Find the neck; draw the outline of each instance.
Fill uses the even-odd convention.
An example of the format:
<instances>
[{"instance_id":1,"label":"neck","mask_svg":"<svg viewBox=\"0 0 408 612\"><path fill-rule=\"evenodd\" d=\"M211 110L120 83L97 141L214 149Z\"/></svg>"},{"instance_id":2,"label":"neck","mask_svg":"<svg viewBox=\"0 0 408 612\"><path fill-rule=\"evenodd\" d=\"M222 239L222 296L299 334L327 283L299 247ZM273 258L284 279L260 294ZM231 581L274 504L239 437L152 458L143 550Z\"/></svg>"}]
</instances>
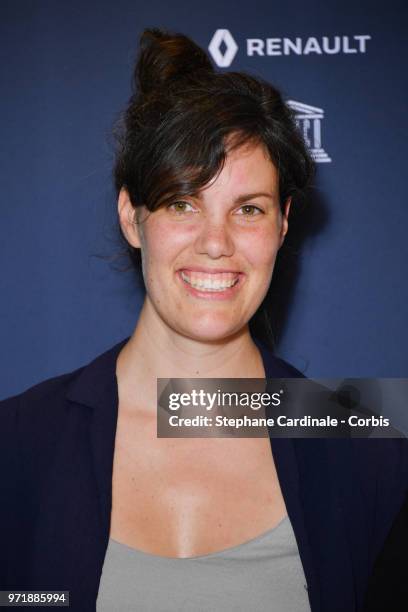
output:
<instances>
[{"instance_id":1,"label":"neck","mask_svg":"<svg viewBox=\"0 0 408 612\"><path fill-rule=\"evenodd\" d=\"M136 326L131 338L121 351L117 363L117 374L119 393L126 402L138 402L138 398L143 399L143 405L156 405L156 378L265 378L265 372L261 355L251 336L248 325L232 336L215 342L198 341L180 334L168 327L158 316L154 316L145 301Z\"/></svg>"}]
</instances>

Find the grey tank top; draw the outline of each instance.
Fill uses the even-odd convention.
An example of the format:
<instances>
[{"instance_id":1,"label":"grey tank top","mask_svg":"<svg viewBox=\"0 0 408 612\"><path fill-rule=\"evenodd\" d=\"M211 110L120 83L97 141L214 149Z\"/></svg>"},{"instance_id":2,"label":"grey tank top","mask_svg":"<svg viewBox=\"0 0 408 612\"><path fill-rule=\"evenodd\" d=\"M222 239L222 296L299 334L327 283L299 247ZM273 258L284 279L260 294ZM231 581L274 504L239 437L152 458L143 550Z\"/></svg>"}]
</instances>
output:
<instances>
[{"instance_id":1,"label":"grey tank top","mask_svg":"<svg viewBox=\"0 0 408 612\"><path fill-rule=\"evenodd\" d=\"M290 519L287 515L276 527L240 545L203 556L184 558L165 557L144 552L110 539L105 556L96 607L96 612L308 612L310 608L305 577Z\"/></svg>"}]
</instances>

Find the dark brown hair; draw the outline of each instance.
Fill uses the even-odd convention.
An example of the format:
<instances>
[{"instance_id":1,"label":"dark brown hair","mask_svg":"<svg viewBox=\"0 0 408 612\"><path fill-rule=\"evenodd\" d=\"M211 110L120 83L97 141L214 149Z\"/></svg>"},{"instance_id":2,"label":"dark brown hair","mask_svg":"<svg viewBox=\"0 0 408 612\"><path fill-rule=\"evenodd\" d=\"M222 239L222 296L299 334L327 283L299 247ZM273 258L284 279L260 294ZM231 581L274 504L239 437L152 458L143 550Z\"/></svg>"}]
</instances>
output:
<instances>
[{"instance_id":1,"label":"dark brown hair","mask_svg":"<svg viewBox=\"0 0 408 612\"><path fill-rule=\"evenodd\" d=\"M281 207L291 195L293 209L308 187L313 173L313 162L294 121L291 109L285 104L279 91L266 81L243 72L215 72L207 54L187 36L156 29L146 29L141 35L139 52L133 76L133 91L126 109L116 127L117 146L114 179L117 193L125 186L135 209L143 204L152 212L176 197L196 194L221 171L228 152L246 143L263 144L278 171ZM273 347L274 333L270 315L271 289L250 322L251 331L268 345ZM126 245L132 263L139 272L141 265L140 251L127 243L119 226L119 230Z\"/></svg>"}]
</instances>

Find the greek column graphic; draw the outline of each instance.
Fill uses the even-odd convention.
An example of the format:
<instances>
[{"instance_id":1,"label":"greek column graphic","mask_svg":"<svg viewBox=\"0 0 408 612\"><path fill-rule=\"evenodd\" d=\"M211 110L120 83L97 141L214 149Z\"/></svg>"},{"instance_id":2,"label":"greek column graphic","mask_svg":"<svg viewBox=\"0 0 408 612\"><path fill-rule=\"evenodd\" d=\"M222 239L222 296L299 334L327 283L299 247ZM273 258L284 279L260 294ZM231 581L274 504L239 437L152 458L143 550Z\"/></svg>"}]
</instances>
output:
<instances>
[{"instance_id":1,"label":"greek column graphic","mask_svg":"<svg viewBox=\"0 0 408 612\"><path fill-rule=\"evenodd\" d=\"M292 108L295 113L295 118L296 124L302 133L306 143L314 160L319 163L331 162L331 159L322 147L321 128L321 123L324 118L324 110L320 108L315 107L291 100L287 100L287 104Z\"/></svg>"}]
</instances>

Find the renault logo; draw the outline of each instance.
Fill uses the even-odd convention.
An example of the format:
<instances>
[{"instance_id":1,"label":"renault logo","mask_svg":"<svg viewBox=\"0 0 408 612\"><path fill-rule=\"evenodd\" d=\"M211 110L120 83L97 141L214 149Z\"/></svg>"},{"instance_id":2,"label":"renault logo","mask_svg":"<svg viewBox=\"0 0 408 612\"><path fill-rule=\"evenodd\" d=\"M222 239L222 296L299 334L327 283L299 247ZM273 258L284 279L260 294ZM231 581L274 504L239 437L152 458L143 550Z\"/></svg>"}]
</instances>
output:
<instances>
[{"instance_id":1,"label":"renault logo","mask_svg":"<svg viewBox=\"0 0 408 612\"><path fill-rule=\"evenodd\" d=\"M220 67L228 67L232 62L238 50L238 46L228 29L217 29L210 43L208 48L216 64Z\"/></svg>"}]
</instances>

